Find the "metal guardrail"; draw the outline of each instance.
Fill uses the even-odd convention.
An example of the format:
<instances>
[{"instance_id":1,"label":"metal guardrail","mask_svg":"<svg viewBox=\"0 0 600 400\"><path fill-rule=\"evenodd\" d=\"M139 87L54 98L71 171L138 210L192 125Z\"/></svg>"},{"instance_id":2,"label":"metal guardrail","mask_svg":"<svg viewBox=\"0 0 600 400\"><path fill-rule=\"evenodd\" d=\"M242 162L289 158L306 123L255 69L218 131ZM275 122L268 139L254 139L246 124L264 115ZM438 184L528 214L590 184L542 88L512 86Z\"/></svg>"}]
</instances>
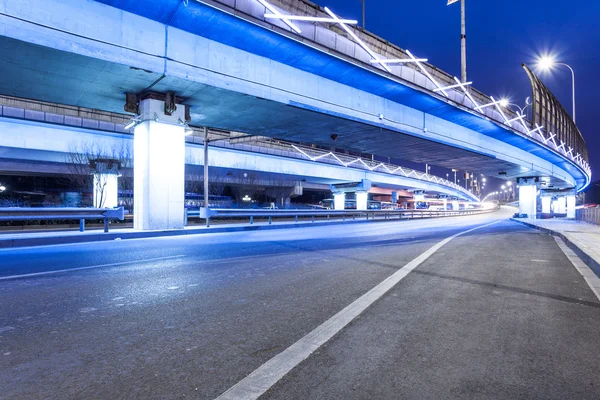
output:
<instances>
[{"instance_id":1,"label":"metal guardrail","mask_svg":"<svg viewBox=\"0 0 600 400\"><path fill-rule=\"evenodd\" d=\"M206 226L210 228L210 220L218 218L248 218L250 224L254 224L254 218L267 218L270 225L274 218L294 218L297 223L300 217L309 217L314 223L317 216L328 220L332 217L341 217L343 221L347 218L362 218L374 220L378 217L385 220L390 219L405 219L428 218L458 216L480 214L497 210L499 208L485 209L451 210L446 211L442 210L366 210L362 211L354 210L321 210L291 209L287 210L259 209L208 209L203 207L198 210L190 210L186 209L185 220L186 226L189 217L198 217L206 220Z\"/></svg>"},{"instance_id":2,"label":"metal guardrail","mask_svg":"<svg viewBox=\"0 0 600 400\"><path fill-rule=\"evenodd\" d=\"M102 219L104 222L104 232L109 232L109 220L124 220L124 207L112 209L106 208L31 208L12 207L8 208L0 208L0 221L62 220L80 220L80 232L85 231L85 219Z\"/></svg>"},{"instance_id":3,"label":"metal guardrail","mask_svg":"<svg viewBox=\"0 0 600 400\"><path fill-rule=\"evenodd\" d=\"M584 208L576 210L576 220L582 221L598 225L600 225L600 207L596 207L592 208Z\"/></svg>"}]
</instances>

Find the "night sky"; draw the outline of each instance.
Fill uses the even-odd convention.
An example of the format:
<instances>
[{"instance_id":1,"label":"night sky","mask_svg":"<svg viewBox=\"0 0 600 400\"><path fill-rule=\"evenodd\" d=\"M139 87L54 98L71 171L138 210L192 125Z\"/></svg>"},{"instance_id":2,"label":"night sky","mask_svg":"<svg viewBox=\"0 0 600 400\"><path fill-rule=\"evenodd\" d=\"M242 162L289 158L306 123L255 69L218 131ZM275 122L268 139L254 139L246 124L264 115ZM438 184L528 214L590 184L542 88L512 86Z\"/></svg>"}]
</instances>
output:
<instances>
[{"instance_id":1,"label":"night sky","mask_svg":"<svg viewBox=\"0 0 600 400\"><path fill-rule=\"evenodd\" d=\"M569 69L559 66L550 73L541 73L535 68L536 60L540 54L554 54L557 62L565 62L575 69L576 81L577 124L588 145L594 180L600 179L600 136L597 128L599 112L595 102L600 90L600 2L596 0L525 0L467 0L467 38L468 78L477 89L495 97L509 97L513 103L524 105L526 96L531 96L531 85L520 63L526 62L537 73L558 98L566 109L571 113L571 79ZM428 58L430 63L460 78L460 5L456 3L446 7L447 0L366 0L366 26L368 30L404 49L408 49L418 57ZM323 6L327 6L341 17L361 20L361 0L312 0Z\"/></svg>"}]
</instances>

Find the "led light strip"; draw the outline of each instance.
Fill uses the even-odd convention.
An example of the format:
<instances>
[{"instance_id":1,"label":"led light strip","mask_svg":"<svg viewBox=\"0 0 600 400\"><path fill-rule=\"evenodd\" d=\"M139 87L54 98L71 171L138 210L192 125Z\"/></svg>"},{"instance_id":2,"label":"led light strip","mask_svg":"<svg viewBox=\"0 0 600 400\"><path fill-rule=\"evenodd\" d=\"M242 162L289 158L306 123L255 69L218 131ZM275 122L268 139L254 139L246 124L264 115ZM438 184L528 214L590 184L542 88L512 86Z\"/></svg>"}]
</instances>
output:
<instances>
[{"instance_id":1,"label":"led light strip","mask_svg":"<svg viewBox=\"0 0 600 400\"><path fill-rule=\"evenodd\" d=\"M327 7L323 8L344 30L347 33L372 57L372 59L376 60L378 64L382 66L386 71L392 73L388 66L384 63L382 61L377 54L372 51L354 32L350 29Z\"/></svg>"},{"instance_id":2,"label":"led light strip","mask_svg":"<svg viewBox=\"0 0 600 400\"><path fill-rule=\"evenodd\" d=\"M429 80L434 83L439 90L444 94L444 96L448 97L448 95L445 90L433 77L425 68L419 60L419 59L414 56L409 50L406 50L407 55L409 56L414 63L418 66L422 73L426 75Z\"/></svg>"},{"instance_id":3,"label":"led light strip","mask_svg":"<svg viewBox=\"0 0 600 400\"><path fill-rule=\"evenodd\" d=\"M275 15L279 16L277 18L281 19L284 23L294 31L299 34L301 33L301 30L294 24L288 19L280 13L272 6L267 2L264 0L256 0L260 3L274 15Z\"/></svg>"},{"instance_id":4,"label":"led light strip","mask_svg":"<svg viewBox=\"0 0 600 400\"><path fill-rule=\"evenodd\" d=\"M380 168L382 168L391 174L396 174L399 170L402 176L409 177L413 177L419 180L423 180L440 184L456 189L464 193L472 194L460 186L452 182L436 176L413 170L408 170L408 172L402 167L399 166L394 169L390 169L386 164L380 163L374 166L371 166L365 162L362 158L358 158L349 162L344 162L332 152L323 153L317 156L311 156L306 152L294 145L291 145L292 148L310 160L315 162L323 159L326 157L330 156L340 164L345 167L349 167L354 164L360 163L367 169L370 171L374 171Z\"/></svg>"},{"instance_id":5,"label":"led light strip","mask_svg":"<svg viewBox=\"0 0 600 400\"><path fill-rule=\"evenodd\" d=\"M332 18L321 17L301 16L288 15L274 14L268 14L268 13L263 16L269 19L286 19L292 21L297 20L295 21L317 22L342 23L352 25L358 24L358 20L352 20L342 19L336 20Z\"/></svg>"},{"instance_id":6,"label":"led light strip","mask_svg":"<svg viewBox=\"0 0 600 400\"><path fill-rule=\"evenodd\" d=\"M437 92L443 90L448 90L452 89L459 88L459 87L464 89L467 86L472 85L473 82L468 82L464 83L460 83L453 85L447 86L442 88L438 88L434 89L434 92Z\"/></svg>"}]
</instances>

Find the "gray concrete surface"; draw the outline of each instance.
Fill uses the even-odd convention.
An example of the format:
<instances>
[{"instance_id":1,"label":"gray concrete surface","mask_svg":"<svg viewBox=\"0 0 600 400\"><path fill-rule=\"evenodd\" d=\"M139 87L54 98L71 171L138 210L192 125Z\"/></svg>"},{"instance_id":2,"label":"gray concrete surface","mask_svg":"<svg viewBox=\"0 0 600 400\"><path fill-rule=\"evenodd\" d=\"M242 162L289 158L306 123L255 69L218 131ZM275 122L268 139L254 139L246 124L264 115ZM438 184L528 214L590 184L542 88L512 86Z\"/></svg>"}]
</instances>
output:
<instances>
[{"instance_id":1,"label":"gray concrete surface","mask_svg":"<svg viewBox=\"0 0 600 400\"><path fill-rule=\"evenodd\" d=\"M439 241L455 233L505 217L504 213L454 219L380 223L147 239L0 250L0 399L213 399ZM480 232L453 240L270 390L266 398L457 398L556 397L598 398L594 380L600 343L596 338L600 317L598 301L550 237L510 222L503 222ZM19 278L11 277L29 274L42 274Z\"/></svg>"}]
</instances>

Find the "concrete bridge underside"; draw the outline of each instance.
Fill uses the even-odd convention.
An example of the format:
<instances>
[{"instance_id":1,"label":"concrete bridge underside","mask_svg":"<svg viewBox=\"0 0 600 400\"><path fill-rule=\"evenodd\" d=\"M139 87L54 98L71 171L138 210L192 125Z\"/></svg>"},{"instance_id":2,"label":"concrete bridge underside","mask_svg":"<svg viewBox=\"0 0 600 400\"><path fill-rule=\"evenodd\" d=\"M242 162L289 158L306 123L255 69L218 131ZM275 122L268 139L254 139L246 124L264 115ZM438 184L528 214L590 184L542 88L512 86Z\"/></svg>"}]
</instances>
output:
<instances>
[{"instance_id":1,"label":"concrete bridge underside","mask_svg":"<svg viewBox=\"0 0 600 400\"><path fill-rule=\"evenodd\" d=\"M114 150L125 149L124 154L131 154L134 135L128 134L112 133L80 128L64 127L43 123L0 118L0 173L9 174L65 174L70 172L66 165L69 154L89 148L92 143L96 149L106 149L107 154ZM432 194L441 194L466 200L476 200L475 196L438 183L385 173L316 162L308 160L257 153L210 145L209 162L213 176L222 176L231 170L252 171L256 173L256 178L266 181L282 181L297 182L303 180L320 188L328 190L330 183L358 182L364 179L372 181L376 188L371 192L418 190L423 190ZM185 163L191 166L205 165L202 144L186 143Z\"/></svg>"},{"instance_id":2,"label":"concrete bridge underside","mask_svg":"<svg viewBox=\"0 0 600 400\"><path fill-rule=\"evenodd\" d=\"M451 168L459 168L507 178L536 175L548 176L555 187L583 186L585 179L578 168L551 151L472 113L344 61L281 37L268 29L251 24L203 4L191 2L188 8L179 10L168 29L162 23L93 1L26 0L19 6L9 0L0 0L0 47L4 56L0 60L0 93L117 112L122 112L125 92L159 91L175 90L191 108L192 124L232 130L302 142L327 145ZM248 43L267 48L275 58L258 55ZM46 12L50 9L64 17L54 18ZM315 71L307 71L302 65L315 64ZM332 134L338 135L336 143L331 138Z\"/></svg>"}]
</instances>

